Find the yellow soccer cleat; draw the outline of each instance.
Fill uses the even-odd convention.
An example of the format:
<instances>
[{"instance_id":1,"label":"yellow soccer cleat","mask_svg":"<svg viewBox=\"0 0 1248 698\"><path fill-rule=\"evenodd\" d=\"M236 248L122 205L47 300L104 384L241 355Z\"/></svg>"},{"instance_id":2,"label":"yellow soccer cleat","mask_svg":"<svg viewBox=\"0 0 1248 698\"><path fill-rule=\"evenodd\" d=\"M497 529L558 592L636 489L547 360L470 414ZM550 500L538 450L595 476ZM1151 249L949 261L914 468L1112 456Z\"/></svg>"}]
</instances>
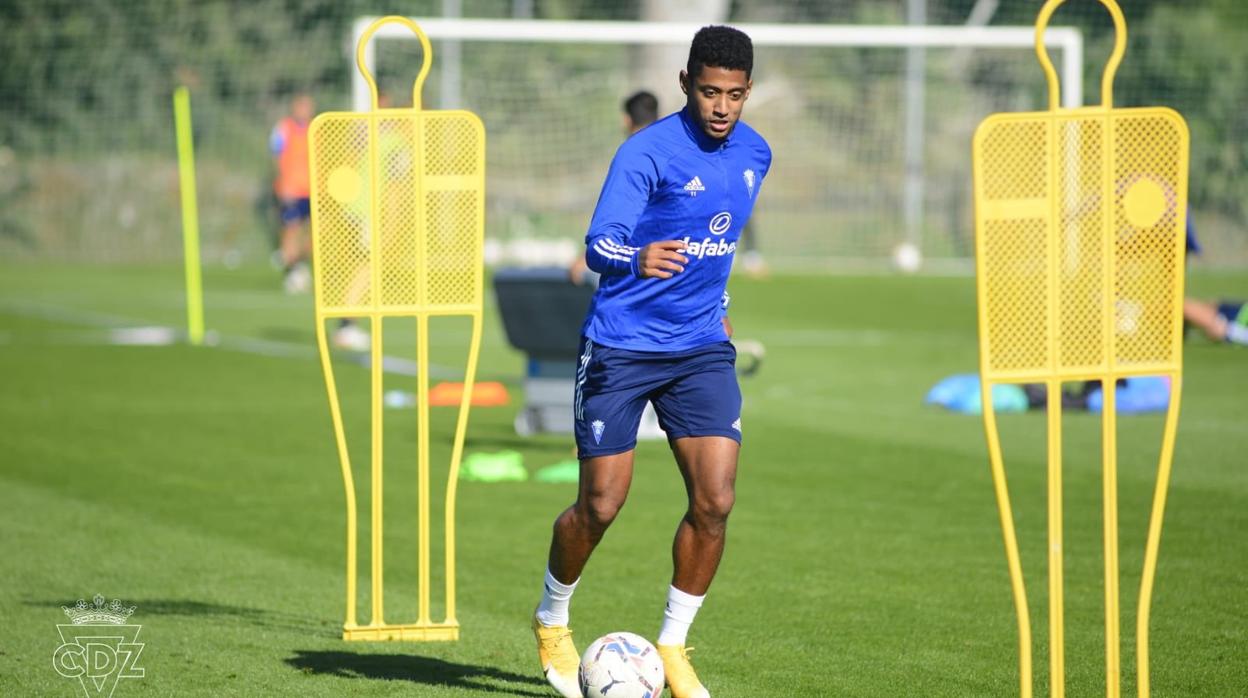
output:
<instances>
[{"instance_id":1,"label":"yellow soccer cleat","mask_svg":"<svg viewBox=\"0 0 1248 698\"><path fill-rule=\"evenodd\" d=\"M689 653L693 648L687 648L683 645L657 645L658 652L663 662L665 674L665 680L671 692L672 698L710 698L709 691L702 685L689 661Z\"/></svg>"},{"instance_id":2,"label":"yellow soccer cleat","mask_svg":"<svg viewBox=\"0 0 1248 698\"><path fill-rule=\"evenodd\" d=\"M581 698L582 694L579 688L579 676L580 656L572 640L572 631L566 626L547 627L541 624L535 615L532 625L538 645L539 659L543 673L550 684L563 698Z\"/></svg>"}]
</instances>

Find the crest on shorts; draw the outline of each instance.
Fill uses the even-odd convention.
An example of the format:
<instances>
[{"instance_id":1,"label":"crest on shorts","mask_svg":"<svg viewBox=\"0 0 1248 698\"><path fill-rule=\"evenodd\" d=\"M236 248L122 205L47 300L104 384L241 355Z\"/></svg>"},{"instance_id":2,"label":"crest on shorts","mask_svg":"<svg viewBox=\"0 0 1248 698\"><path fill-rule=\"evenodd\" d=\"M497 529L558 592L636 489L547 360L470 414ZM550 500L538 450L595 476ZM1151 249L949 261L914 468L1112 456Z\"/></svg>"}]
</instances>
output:
<instances>
[{"instance_id":1,"label":"crest on shorts","mask_svg":"<svg viewBox=\"0 0 1248 698\"><path fill-rule=\"evenodd\" d=\"M601 420L594 420L591 424L592 431L595 439L595 444L600 444L602 436L605 430L605 423Z\"/></svg>"}]
</instances>

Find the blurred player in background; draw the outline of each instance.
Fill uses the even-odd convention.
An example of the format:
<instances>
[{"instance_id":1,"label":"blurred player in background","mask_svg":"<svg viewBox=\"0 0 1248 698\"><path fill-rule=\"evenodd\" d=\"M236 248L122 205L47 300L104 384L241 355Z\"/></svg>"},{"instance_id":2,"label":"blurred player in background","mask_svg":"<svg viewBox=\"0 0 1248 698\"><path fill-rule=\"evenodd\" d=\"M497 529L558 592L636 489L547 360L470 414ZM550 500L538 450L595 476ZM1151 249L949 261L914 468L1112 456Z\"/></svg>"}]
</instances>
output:
<instances>
[{"instance_id":1,"label":"blurred player in background","mask_svg":"<svg viewBox=\"0 0 1248 698\"><path fill-rule=\"evenodd\" d=\"M1183 310L1185 321L1201 330L1206 336L1215 341L1248 346L1248 304L1243 301L1220 301L1216 303L1194 299L1185 298Z\"/></svg>"},{"instance_id":2,"label":"blurred player in background","mask_svg":"<svg viewBox=\"0 0 1248 698\"><path fill-rule=\"evenodd\" d=\"M282 226L279 239L279 250L285 275L284 288L289 293L304 293L310 288L311 277L308 263L311 247L308 225L310 214L310 187L308 141L307 135L310 122L315 114L315 104L310 95L300 93L291 100L290 114L275 125L269 138L269 149L274 161L276 172L274 191L278 201Z\"/></svg>"},{"instance_id":3,"label":"blurred player in background","mask_svg":"<svg viewBox=\"0 0 1248 698\"><path fill-rule=\"evenodd\" d=\"M602 276L584 327L574 403L576 441L581 465L577 500L555 520L542 597L533 620L541 667L551 685L567 698L577 697L579 656L568 627L570 599L587 561L625 501L631 482L638 424L645 404L653 402L685 484L689 505L678 525L672 551L674 568L657 645L673 698L710 697L692 668L685 645L689 629L716 572L723 553L727 519L733 506L741 429L741 396L734 368L736 352L731 342L725 291L737 243L771 163L771 150L760 135L739 119L752 85L753 50L749 36L731 27L711 26L697 31L679 83L687 99L685 108L660 120L624 141L612 162L586 237L588 266Z\"/></svg>"},{"instance_id":4,"label":"blurred player in background","mask_svg":"<svg viewBox=\"0 0 1248 698\"><path fill-rule=\"evenodd\" d=\"M308 292L312 281L309 264L311 254L310 221L310 173L308 139L308 128L315 114L315 104L311 96L300 92L291 100L290 114L275 125L270 136L270 152L274 160L276 172L274 191L278 202L282 227L279 238L279 251L284 272L284 287L287 293L295 294ZM353 318L340 318L332 336L332 343L335 348L359 352L367 351L371 343L370 335Z\"/></svg>"},{"instance_id":5,"label":"blurred player in background","mask_svg":"<svg viewBox=\"0 0 1248 698\"><path fill-rule=\"evenodd\" d=\"M659 105L657 97L652 93L646 90L641 90L634 93L624 100L622 107L623 111L624 129L627 137L633 135L658 119L658 113Z\"/></svg>"},{"instance_id":6,"label":"blurred player in background","mask_svg":"<svg viewBox=\"0 0 1248 698\"><path fill-rule=\"evenodd\" d=\"M1243 301L1224 300L1213 302L1190 298L1184 298L1183 313L1185 324L1199 329L1211 340L1242 345L1248 345L1248 304ZM1186 236L1186 249L1189 259L1194 255L1199 256L1202 252L1191 213L1190 208L1187 215Z\"/></svg>"}]
</instances>

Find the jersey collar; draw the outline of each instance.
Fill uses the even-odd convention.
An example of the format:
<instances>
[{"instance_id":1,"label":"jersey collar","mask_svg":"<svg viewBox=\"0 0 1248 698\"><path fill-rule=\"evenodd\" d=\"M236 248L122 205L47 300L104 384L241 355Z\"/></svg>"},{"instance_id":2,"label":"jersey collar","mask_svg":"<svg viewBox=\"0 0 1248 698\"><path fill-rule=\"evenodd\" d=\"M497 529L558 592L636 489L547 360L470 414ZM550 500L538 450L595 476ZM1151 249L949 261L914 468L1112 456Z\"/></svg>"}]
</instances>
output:
<instances>
[{"instance_id":1,"label":"jersey collar","mask_svg":"<svg viewBox=\"0 0 1248 698\"><path fill-rule=\"evenodd\" d=\"M709 136L699 127L690 114L687 106L679 112L681 122L687 135L705 152L714 152L726 147L733 136L734 129L723 139L716 139Z\"/></svg>"}]
</instances>

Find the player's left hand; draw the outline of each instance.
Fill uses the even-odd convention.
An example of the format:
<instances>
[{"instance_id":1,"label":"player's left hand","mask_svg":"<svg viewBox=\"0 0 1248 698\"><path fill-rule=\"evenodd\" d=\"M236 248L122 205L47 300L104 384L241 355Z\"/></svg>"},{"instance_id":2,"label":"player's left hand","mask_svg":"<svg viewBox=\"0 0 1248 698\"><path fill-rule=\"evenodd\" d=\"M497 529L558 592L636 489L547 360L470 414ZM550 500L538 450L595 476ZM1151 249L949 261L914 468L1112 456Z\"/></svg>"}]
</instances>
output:
<instances>
[{"instance_id":1,"label":"player's left hand","mask_svg":"<svg viewBox=\"0 0 1248 698\"><path fill-rule=\"evenodd\" d=\"M685 242L677 240L665 240L651 243L642 248L637 254L639 263L640 277L645 278L669 279L674 275L683 272L689 260L682 253L685 248Z\"/></svg>"},{"instance_id":2,"label":"player's left hand","mask_svg":"<svg viewBox=\"0 0 1248 698\"><path fill-rule=\"evenodd\" d=\"M729 318L725 315L722 319L723 326L727 336L731 339L733 332L733 328Z\"/></svg>"}]
</instances>

